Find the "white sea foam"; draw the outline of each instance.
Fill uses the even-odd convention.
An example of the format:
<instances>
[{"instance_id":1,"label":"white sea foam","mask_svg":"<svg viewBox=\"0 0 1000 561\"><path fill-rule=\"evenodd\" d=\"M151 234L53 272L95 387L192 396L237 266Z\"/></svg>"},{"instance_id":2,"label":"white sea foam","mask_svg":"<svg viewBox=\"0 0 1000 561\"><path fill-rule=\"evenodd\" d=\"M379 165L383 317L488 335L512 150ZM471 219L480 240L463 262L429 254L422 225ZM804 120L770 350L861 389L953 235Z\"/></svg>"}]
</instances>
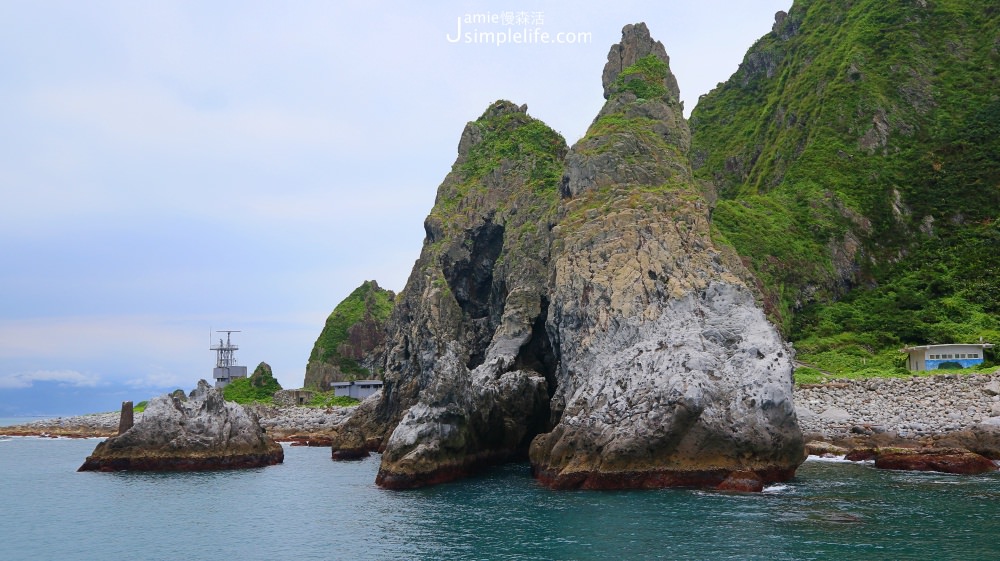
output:
<instances>
[{"instance_id":1,"label":"white sea foam","mask_svg":"<svg viewBox=\"0 0 1000 561\"><path fill-rule=\"evenodd\" d=\"M858 463L860 462L855 462L845 459L845 456L835 456L831 457L827 456L809 455L806 461L811 461L831 463Z\"/></svg>"},{"instance_id":2,"label":"white sea foam","mask_svg":"<svg viewBox=\"0 0 1000 561\"><path fill-rule=\"evenodd\" d=\"M855 461L846 459L845 456L835 456L831 457L825 456L814 456L810 454L806 461L809 462L824 462L834 464L852 464L871 465L875 463L875 460L861 460Z\"/></svg>"}]
</instances>

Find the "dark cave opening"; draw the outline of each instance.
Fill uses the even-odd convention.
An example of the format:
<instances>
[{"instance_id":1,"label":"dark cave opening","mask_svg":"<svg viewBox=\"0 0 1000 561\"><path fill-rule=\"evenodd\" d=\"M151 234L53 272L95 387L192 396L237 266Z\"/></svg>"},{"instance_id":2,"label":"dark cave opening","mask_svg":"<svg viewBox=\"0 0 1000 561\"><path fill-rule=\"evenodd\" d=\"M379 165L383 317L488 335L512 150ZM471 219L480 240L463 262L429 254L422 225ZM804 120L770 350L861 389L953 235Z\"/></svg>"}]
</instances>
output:
<instances>
[{"instance_id":1,"label":"dark cave opening","mask_svg":"<svg viewBox=\"0 0 1000 561\"><path fill-rule=\"evenodd\" d=\"M520 453L526 457L531 441L539 434L545 433L551 430L551 412L550 401L556 390L556 369L558 360L546 329L549 301L544 295L541 299L541 310L533 323L531 335L527 342L522 345L515 360L514 368L518 370L531 371L541 374L546 379L547 399L532 411L528 412L527 429L524 437L519 445Z\"/></svg>"}]
</instances>

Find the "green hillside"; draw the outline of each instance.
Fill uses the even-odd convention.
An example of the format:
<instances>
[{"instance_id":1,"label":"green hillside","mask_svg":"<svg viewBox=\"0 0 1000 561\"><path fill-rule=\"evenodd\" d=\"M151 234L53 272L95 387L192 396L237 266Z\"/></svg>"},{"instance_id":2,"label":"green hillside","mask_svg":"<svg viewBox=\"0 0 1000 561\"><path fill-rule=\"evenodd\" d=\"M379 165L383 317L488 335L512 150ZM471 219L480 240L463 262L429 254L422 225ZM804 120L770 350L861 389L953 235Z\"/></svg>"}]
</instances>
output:
<instances>
[{"instance_id":1,"label":"green hillside","mask_svg":"<svg viewBox=\"0 0 1000 561\"><path fill-rule=\"evenodd\" d=\"M378 374L366 366L365 362L372 350L379 347L384 339L384 324L393 309L395 294L391 291L380 288L375 281L366 281L335 307L315 343L310 355L303 387L328 390L332 382L371 377Z\"/></svg>"},{"instance_id":2,"label":"green hillside","mask_svg":"<svg viewBox=\"0 0 1000 561\"><path fill-rule=\"evenodd\" d=\"M768 313L797 346L799 359L839 374L867 368L884 374L902 365L901 345L1000 340L1000 131L1000 3L969 0L861 0L849 3L800 0L751 48L736 75L701 100L692 115L692 161L697 177L715 183L720 198L712 216L717 241L734 246L758 277Z\"/></svg>"}]
</instances>

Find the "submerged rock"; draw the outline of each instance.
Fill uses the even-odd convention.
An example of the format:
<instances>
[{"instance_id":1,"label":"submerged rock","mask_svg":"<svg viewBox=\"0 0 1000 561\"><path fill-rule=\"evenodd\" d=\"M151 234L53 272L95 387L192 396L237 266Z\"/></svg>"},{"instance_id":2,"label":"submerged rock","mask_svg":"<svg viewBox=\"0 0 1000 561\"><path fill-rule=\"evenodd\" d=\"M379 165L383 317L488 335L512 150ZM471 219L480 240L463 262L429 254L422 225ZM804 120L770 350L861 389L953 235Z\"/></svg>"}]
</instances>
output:
<instances>
[{"instance_id":1,"label":"submerged rock","mask_svg":"<svg viewBox=\"0 0 1000 561\"><path fill-rule=\"evenodd\" d=\"M813 440L806 443L806 450L809 455L812 455L824 457L838 457L847 455L851 450L846 448L822 441Z\"/></svg>"},{"instance_id":2,"label":"submerged rock","mask_svg":"<svg viewBox=\"0 0 1000 561\"><path fill-rule=\"evenodd\" d=\"M186 401L167 394L150 400L140 420L125 432L99 443L78 471L186 471L259 467L283 462L283 448L266 435L255 414L249 412L240 405L225 401L221 393L202 379Z\"/></svg>"}]
</instances>

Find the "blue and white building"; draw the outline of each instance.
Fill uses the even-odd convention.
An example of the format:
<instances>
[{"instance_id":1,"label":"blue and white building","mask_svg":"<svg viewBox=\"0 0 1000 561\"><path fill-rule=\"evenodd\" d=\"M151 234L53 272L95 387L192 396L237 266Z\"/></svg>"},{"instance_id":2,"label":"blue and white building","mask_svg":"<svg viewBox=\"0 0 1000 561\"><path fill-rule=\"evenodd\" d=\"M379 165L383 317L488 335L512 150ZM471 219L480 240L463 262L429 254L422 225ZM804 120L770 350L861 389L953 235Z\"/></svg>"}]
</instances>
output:
<instances>
[{"instance_id":1,"label":"blue and white building","mask_svg":"<svg viewBox=\"0 0 1000 561\"><path fill-rule=\"evenodd\" d=\"M943 364L950 362L949 366L957 364L964 368L976 366L984 362L984 350L994 346L989 343L978 343L976 344L952 344L930 345L908 347L900 350L908 354L907 366L910 371L919 371L936 370Z\"/></svg>"}]
</instances>

